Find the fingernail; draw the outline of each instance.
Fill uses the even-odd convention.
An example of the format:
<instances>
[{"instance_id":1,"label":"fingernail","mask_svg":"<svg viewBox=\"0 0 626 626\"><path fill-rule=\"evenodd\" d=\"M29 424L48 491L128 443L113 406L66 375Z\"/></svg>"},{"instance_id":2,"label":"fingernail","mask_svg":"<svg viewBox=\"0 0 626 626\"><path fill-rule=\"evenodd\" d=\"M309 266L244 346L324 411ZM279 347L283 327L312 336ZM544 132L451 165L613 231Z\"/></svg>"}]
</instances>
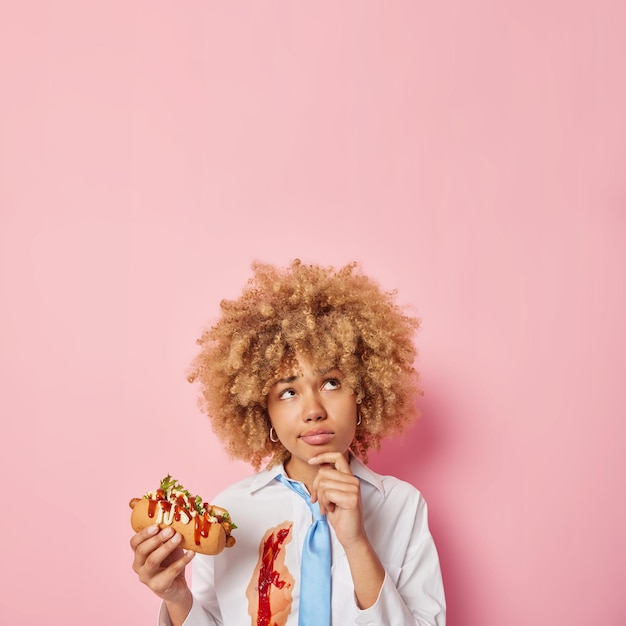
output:
<instances>
[{"instance_id":1,"label":"fingernail","mask_svg":"<svg viewBox=\"0 0 626 626\"><path fill-rule=\"evenodd\" d=\"M175 534L175 536L171 539L172 543L176 544L180 542L181 540L181 535L179 534Z\"/></svg>"},{"instance_id":2,"label":"fingernail","mask_svg":"<svg viewBox=\"0 0 626 626\"><path fill-rule=\"evenodd\" d=\"M173 529L170 527L166 527L162 532L162 537L165 539L167 539L173 535L174 533Z\"/></svg>"},{"instance_id":3,"label":"fingernail","mask_svg":"<svg viewBox=\"0 0 626 626\"><path fill-rule=\"evenodd\" d=\"M152 525L147 528L147 533L151 535L156 533L158 530L158 525Z\"/></svg>"}]
</instances>

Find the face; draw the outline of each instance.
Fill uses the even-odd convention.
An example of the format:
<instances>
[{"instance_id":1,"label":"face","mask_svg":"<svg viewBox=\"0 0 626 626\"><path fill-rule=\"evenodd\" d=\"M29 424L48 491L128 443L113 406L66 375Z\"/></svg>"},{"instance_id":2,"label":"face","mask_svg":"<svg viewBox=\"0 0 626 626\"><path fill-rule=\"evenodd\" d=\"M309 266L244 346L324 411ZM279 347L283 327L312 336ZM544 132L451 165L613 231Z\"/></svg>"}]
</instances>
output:
<instances>
[{"instance_id":1,"label":"face","mask_svg":"<svg viewBox=\"0 0 626 626\"><path fill-rule=\"evenodd\" d=\"M292 454L285 467L291 477L302 481L301 473L309 475L312 467L306 462L311 458L323 452L338 452L345 454L352 442L356 431L357 411L356 396L352 389L344 384L342 373L337 369L320 371L304 360L298 358L298 371L291 372L272 386L268 395L268 411L272 425L283 446Z\"/></svg>"}]
</instances>

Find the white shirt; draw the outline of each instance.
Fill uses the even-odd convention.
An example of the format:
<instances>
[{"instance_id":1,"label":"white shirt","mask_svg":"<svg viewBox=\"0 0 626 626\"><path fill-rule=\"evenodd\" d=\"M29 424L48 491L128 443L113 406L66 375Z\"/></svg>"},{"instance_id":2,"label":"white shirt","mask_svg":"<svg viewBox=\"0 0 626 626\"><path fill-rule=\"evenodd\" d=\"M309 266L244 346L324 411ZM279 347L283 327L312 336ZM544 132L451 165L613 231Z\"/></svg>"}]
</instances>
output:
<instances>
[{"instance_id":1,"label":"white shirt","mask_svg":"<svg viewBox=\"0 0 626 626\"><path fill-rule=\"evenodd\" d=\"M377 602L371 607L362 611L356 604L352 580L346 555L331 526L332 574L332 622L333 626L364 625L389 626L445 626L445 600L437 551L427 525L427 507L424 498L413 486L392 476L380 476L353 457L350 462L351 472L360 479L364 522L367 535L385 569L386 574ZM238 543L214 557L197 554L192 562L192 580L193 606L183 626L258 626L254 601L261 547L269 529L291 527L291 538L278 548L283 551L284 565L277 561L283 596L290 600L279 623L288 626L297 626L301 551L305 534L312 520L311 510L301 497L275 479L276 475L284 472L283 466L277 466L247 478L231 486L215 497L214 503L227 509L238 528L233 533ZM163 605L159 621L159 626L170 626L169 616Z\"/></svg>"}]
</instances>

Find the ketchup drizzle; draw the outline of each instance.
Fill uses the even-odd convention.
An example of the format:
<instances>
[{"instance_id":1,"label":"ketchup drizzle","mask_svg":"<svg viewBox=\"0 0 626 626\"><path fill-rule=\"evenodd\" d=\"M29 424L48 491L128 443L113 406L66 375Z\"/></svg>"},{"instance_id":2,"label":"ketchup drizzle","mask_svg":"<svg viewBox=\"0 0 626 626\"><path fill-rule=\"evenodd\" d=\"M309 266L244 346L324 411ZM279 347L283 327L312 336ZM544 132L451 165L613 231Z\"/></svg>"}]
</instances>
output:
<instances>
[{"instance_id":1,"label":"ketchup drizzle","mask_svg":"<svg viewBox=\"0 0 626 626\"><path fill-rule=\"evenodd\" d=\"M288 536L292 526L271 534L264 543L258 579L258 603L257 626L270 626L270 621L272 617L270 602L270 592L272 584L281 590L287 582L279 578L279 572L274 569L274 564L280 552L282 545Z\"/></svg>"},{"instance_id":2,"label":"ketchup drizzle","mask_svg":"<svg viewBox=\"0 0 626 626\"><path fill-rule=\"evenodd\" d=\"M195 544L199 546L201 542L201 537L208 537L210 529L212 522L208 518L206 512L203 516L199 514L195 516L194 538Z\"/></svg>"},{"instance_id":3,"label":"ketchup drizzle","mask_svg":"<svg viewBox=\"0 0 626 626\"><path fill-rule=\"evenodd\" d=\"M216 522L212 521L209 511L210 504L204 502L204 507L208 511L201 515L191 507L183 495L178 495L173 503L166 499L164 490L160 488L156 490L155 499L149 499L148 510L148 514L149 518L154 518L159 505L164 514L170 513L173 505L174 508L173 521L181 522L183 512L188 518L195 520L194 527L194 540L196 545L201 546L201 539L209 536L211 525ZM222 518L218 517L218 524Z\"/></svg>"}]
</instances>

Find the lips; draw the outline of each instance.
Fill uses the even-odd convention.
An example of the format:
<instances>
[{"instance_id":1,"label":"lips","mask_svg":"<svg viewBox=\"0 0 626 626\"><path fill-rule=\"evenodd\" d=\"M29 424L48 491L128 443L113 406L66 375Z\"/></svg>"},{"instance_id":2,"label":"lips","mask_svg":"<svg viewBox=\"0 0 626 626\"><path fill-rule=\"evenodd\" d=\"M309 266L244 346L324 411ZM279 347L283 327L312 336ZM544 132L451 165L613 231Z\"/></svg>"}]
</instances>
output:
<instances>
[{"instance_id":1,"label":"lips","mask_svg":"<svg viewBox=\"0 0 626 626\"><path fill-rule=\"evenodd\" d=\"M316 429L318 430L313 430L301 435L300 434L300 439L306 443L314 446L327 444L332 440L334 436L334 432L328 430L322 429Z\"/></svg>"}]
</instances>

